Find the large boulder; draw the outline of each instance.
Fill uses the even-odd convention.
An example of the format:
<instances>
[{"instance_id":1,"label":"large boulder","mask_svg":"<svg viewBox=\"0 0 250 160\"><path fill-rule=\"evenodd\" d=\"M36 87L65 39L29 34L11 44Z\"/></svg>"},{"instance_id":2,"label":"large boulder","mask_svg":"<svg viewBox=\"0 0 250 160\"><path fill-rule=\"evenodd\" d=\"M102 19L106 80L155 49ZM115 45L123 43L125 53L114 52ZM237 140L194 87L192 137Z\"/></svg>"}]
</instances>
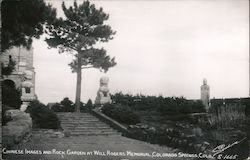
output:
<instances>
[{"instance_id":1,"label":"large boulder","mask_svg":"<svg viewBox=\"0 0 250 160\"><path fill-rule=\"evenodd\" d=\"M7 123L6 126L3 126L3 130L2 141L4 147L7 148L11 147L15 144L19 143L23 138L31 132L32 128L32 120L29 114L21 111L19 110L7 110L5 114L6 116L11 118L12 120Z\"/></svg>"}]
</instances>

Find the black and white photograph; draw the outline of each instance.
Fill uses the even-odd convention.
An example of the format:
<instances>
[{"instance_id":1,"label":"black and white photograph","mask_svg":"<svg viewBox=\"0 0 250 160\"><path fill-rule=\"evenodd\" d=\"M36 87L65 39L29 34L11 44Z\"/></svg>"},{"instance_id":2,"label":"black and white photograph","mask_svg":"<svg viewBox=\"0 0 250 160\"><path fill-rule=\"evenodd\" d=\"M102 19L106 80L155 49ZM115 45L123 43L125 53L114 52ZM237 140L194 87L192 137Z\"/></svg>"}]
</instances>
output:
<instances>
[{"instance_id":1,"label":"black and white photograph","mask_svg":"<svg viewBox=\"0 0 250 160\"><path fill-rule=\"evenodd\" d=\"M1 50L0 59L1 67L0 71L1 113L1 155L3 160L201 160L250 160L250 63L249 40L249 0L1 0Z\"/></svg>"}]
</instances>

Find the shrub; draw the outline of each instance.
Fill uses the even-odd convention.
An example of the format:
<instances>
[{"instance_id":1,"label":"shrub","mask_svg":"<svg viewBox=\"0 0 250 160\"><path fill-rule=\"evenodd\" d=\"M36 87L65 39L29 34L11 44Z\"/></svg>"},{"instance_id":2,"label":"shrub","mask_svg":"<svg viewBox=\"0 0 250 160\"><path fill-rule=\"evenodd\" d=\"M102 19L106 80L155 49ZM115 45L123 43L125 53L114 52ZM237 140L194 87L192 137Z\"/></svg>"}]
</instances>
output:
<instances>
[{"instance_id":1,"label":"shrub","mask_svg":"<svg viewBox=\"0 0 250 160\"><path fill-rule=\"evenodd\" d=\"M88 110L88 109L85 103L81 102L80 103L80 112L85 112L85 114ZM75 109L75 106L74 107Z\"/></svg>"},{"instance_id":2,"label":"shrub","mask_svg":"<svg viewBox=\"0 0 250 160\"><path fill-rule=\"evenodd\" d=\"M246 116L250 116L250 98L247 98L242 100L242 104L246 106L245 112Z\"/></svg>"},{"instance_id":3,"label":"shrub","mask_svg":"<svg viewBox=\"0 0 250 160\"><path fill-rule=\"evenodd\" d=\"M59 103L56 103L51 106L51 110L55 112L63 112L64 106ZM47 107L49 107L48 105Z\"/></svg>"},{"instance_id":4,"label":"shrub","mask_svg":"<svg viewBox=\"0 0 250 160\"><path fill-rule=\"evenodd\" d=\"M32 101L26 111L28 114L29 112L33 122L33 127L37 128L52 129L56 129L60 128L60 122L56 114L50 110L49 109L49 108L45 106L45 105L41 103L38 100Z\"/></svg>"},{"instance_id":5,"label":"shrub","mask_svg":"<svg viewBox=\"0 0 250 160\"><path fill-rule=\"evenodd\" d=\"M140 123L140 117L135 113L127 106L116 105L106 104L108 105L104 105L103 109L102 107L102 112L106 115L118 121L118 122L128 124L128 125Z\"/></svg>"},{"instance_id":6,"label":"shrub","mask_svg":"<svg viewBox=\"0 0 250 160\"><path fill-rule=\"evenodd\" d=\"M74 103L67 97L66 97L59 103L55 103L51 108L52 111L57 112L74 112L75 110Z\"/></svg>"},{"instance_id":7,"label":"shrub","mask_svg":"<svg viewBox=\"0 0 250 160\"><path fill-rule=\"evenodd\" d=\"M91 99L89 99L86 104L86 108L89 110L93 109L94 107Z\"/></svg>"},{"instance_id":8,"label":"shrub","mask_svg":"<svg viewBox=\"0 0 250 160\"><path fill-rule=\"evenodd\" d=\"M5 124L11 120L11 118L5 116L5 112L10 109L19 109L21 105L21 95L20 90L16 89L15 87L15 83L13 81L9 80L4 80L2 83L2 107L3 105L2 112L2 125L7 125Z\"/></svg>"},{"instance_id":9,"label":"shrub","mask_svg":"<svg viewBox=\"0 0 250 160\"><path fill-rule=\"evenodd\" d=\"M7 80L5 81L3 81L2 86L2 101L3 105L5 105L15 109L19 109L21 105L22 101L21 103L21 94L20 90L18 90L16 89L14 84L9 84L11 83Z\"/></svg>"},{"instance_id":10,"label":"shrub","mask_svg":"<svg viewBox=\"0 0 250 160\"><path fill-rule=\"evenodd\" d=\"M152 111L156 111L162 114L162 115L177 114L187 114L192 113L205 112L205 107L200 100L188 100L183 97L171 97L155 96L135 95L135 96L127 94L124 94L120 92L113 95L111 95L112 101L115 104L119 104L125 106L129 106L132 110L143 111L147 111L151 112Z\"/></svg>"},{"instance_id":11,"label":"shrub","mask_svg":"<svg viewBox=\"0 0 250 160\"><path fill-rule=\"evenodd\" d=\"M6 123L12 120L11 118L6 116L5 114L7 110L14 109L6 105L3 105L2 114L2 124L3 126L7 124Z\"/></svg>"},{"instance_id":12,"label":"shrub","mask_svg":"<svg viewBox=\"0 0 250 160\"><path fill-rule=\"evenodd\" d=\"M63 104L63 111L66 112L74 112L74 105L72 101L67 97L63 99L60 103L62 106Z\"/></svg>"}]
</instances>

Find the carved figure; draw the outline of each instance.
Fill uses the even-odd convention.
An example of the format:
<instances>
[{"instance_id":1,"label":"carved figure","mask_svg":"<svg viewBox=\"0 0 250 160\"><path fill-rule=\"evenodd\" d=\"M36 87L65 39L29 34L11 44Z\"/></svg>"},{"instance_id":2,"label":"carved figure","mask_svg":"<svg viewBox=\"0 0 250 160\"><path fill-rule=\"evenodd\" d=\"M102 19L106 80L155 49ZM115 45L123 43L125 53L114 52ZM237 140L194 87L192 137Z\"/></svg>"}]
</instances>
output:
<instances>
[{"instance_id":1,"label":"carved figure","mask_svg":"<svg viewBox=\"0 0 250 160\"><path fill-rule=\"evenodd\" d=\"M99 89L97 93L97 98L96 96L95 104L100 105L106 104L107 103L111 103L111 99L110 97L108 85L109 79L108 77L101 77L100 81L100 85Z\"/></svg>"},{"instance_id":2,"label":"carved figure","mask_svg":"<svg viewBox=\"0 0 250 160\"><path fill-rule=\"evenodd\" d=\"M22 104L20 109L21 111L25 111L29 104L29 102L30 102L36 99L34 91L34 86L32 82L32 78L33 74L31 71L26 71L24 72L24 76L25 80L22 82L21 86L22 94L21 99L23 103Z\"/></svg>"},{"instance_id":3,"label":"carved figure","mask_svg":"<svg viewBox=\"0 0 250 160\"><path fill-rule=\"evenodd\" d=\"M203 85L201 87L201 100L203 104L204 105L205 105L207 112L209 108L210 94L210 88L207 84L207 80L205 79L203 79Z\"/></svg>"}]
</instances>

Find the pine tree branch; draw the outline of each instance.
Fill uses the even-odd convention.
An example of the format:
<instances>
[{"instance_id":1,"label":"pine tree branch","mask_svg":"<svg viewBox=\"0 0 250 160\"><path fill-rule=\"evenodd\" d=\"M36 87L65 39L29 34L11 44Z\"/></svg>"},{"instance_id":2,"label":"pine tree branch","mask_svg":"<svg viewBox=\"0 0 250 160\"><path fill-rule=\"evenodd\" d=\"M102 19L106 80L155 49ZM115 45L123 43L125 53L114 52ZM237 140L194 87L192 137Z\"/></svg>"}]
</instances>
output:
<instances>
[{"instance_id":1,"label":"pine tree branch","mask_svg":"<svg viewBox=\"0 0 250 160\"><path fill-rule=\"evenodd\" d=\"M95 66L88 66L84 67L81 67L81 69L82 69L95 68L93 67Z\"/></svg>"}]
</instances>

